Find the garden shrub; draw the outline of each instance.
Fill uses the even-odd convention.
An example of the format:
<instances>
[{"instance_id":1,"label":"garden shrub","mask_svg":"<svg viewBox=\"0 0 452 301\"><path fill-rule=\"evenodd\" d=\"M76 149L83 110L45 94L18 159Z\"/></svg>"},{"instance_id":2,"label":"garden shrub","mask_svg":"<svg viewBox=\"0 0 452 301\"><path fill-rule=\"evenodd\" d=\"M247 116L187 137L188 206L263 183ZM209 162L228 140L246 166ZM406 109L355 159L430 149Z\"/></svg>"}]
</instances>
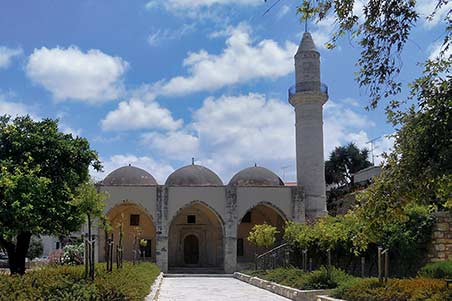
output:
<instances>
[{"instance_id":1,"label":"garden shrub","mask_svg":"<svg viewBox=\"0 0 452 301\"><path fill-rule=\"evenodd\" d=\"M303 289L326 289L335 288L339 286L343 282L347 281L353 277L347 274L343 271L339 269L332 267L329 274L327 268L322 266L317 270L306 274L306 276L301 278L301 282L297 286L298 288Z\"/></svg>"},{"instance_id":2,"label":"garden shrub","mask_svg":"<svg viewBox=\"0 0 452 301\"><path fill-rule=\"evenodd\" d=\"M93 300L91 301L110 300L115 300L120 301L125 300L136 301L142 301L149 292L151 285L159 273L159 269L155 264L149 263L144 263L133 265L129 263L125 263L123 269L115 270L107 274L104 263L96 266L96 277L94 282L84 279L84 266L48 266L44 268L27 273L23 276L14 276L0 275L0 301L8 301L43 300L55 301L59 300L76 301Z\"/></svg>"},{"instance_id":3,"label":"garden shrub","mask_svg":"<svg viewBox=\"0 0 452 301\"><path fill-rule=\"evenodd\" d=\"M244 271L245 274L258 277L262 279L274 282L291 287L304 290L305 289L325 289L336 288L342 283L354 278L343 271L332 267L329 274L326 267L321 267L321 268L312 272L304 272L303 270L295 268L279 268L271 270L262 270Z\"/></svg>"},{"instance_id":4,"label":"garden shrub","mask_svg":"<svg viewBox=\"0 0 452 301\"><path fill-rule=\"evenodd\" d=\"M437 301L452 300L452 290L446 288L445 281L434 279L423 278L401 279L389 279L387 283L381 283L375 278L357 280L344 284L334 291L333 296L350 301L431 301Z\"/></svg>"},{"instance_id":5,"label":"garden shrub","mask_svg":"<svg viewBox=\"0 0 452 301\"><path fill-rule=\"evenodd\" d=\"M446 278L451 279L452 277L452 260L447 260L449 261L443 261L432 263L427 264L423 267L420 269L419 274L420 276L429 278L446 279Z\"/></svg>"},{"instance_id":6,"label":"garden shrub","mask_svg":"<svg viewBox=\"0 0 452 301\"><path fill-rule=\"evenodd\" d=\"M76 245L68 245L64 246L63 251L64 252L62 256L61 261L63 264L74 265L79 265L83 263L84 251L84 244L78 244Z\"/></svg>"}]
</instances>

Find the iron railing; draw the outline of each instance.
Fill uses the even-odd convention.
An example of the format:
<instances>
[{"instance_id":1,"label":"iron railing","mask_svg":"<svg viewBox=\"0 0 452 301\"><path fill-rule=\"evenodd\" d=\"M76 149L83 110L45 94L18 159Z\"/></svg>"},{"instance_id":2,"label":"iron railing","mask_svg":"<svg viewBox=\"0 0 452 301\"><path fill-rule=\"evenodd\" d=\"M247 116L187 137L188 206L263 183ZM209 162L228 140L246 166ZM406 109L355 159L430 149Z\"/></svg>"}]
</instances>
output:
<instances>
[{"instance_id":1,"label":"iron railing","mask_svg":"<svg viewBox=\"0 0 452 301\"><path fill-rule=\"evenodd\" d=\"M290 262L290 258L291 248L288 243L284 243L260 255L256 256L255 261L255 269L272 269L280 267L285 267L289 266Z\"/></svg>"},{"instance_id":2,"label":"iron railing","mask_svg":"<svg viewBox=\"0 0 452 301\"><path fill-rule=\"evenodd\" d=\"M288 95L289 99L293 97L296 93L303 92L317 92L319 91L321 93L328 94L328 87L326 84L317 82L308 82L306 83L298 83L295 85L291 86L288 90Z\"/></svg>"}]
</instances>

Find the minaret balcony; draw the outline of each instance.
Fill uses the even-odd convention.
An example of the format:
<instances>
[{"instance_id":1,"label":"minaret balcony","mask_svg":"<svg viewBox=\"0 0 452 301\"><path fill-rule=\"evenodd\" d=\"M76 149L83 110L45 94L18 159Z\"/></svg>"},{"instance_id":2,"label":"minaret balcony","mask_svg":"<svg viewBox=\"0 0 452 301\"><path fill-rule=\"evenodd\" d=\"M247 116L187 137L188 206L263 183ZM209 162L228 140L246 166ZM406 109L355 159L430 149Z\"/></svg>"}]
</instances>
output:
<instances>
[{"instance_id":1,"label":"minaret balcony","mask_svg":"<svg viewBox=\"0 0 452 301\"><path fill-rule=\"evenodd\" d=\"M302 92L315 93L319 93L328 95L328 87L326 84L317 82L309 82L305 83L298 83L294 85L288 89L288 94L289 100L296 94Z\"/></svg>"}]
</instances>

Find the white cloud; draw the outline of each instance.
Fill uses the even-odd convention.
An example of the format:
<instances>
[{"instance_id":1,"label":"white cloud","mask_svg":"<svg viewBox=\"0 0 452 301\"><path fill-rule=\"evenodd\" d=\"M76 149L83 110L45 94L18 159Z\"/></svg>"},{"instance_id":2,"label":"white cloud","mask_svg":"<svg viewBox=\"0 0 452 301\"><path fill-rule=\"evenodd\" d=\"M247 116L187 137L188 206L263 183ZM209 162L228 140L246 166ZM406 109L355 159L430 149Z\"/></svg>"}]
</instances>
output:
<instances>
[{"instance_id":1,"label":"white cloud","mask_svg":"<svg viewBox=\"0 0 452 301\"><path fill-rule=\"evenodd\" d=\"M266 166L279 173L281 167L290 164L294 164L295 153L294 126L294 110L289 104L273 99L266 99L264 95L256 94L235 96L223 96L217 99L210 97L205 100L202 107L194 112L191 126L198 134L201 149L200 154L201 162L212 168L222 176L225 182L236 172L242 168L250 166L256 162L260 165Z\"/></svg>"},{"instance_id":2,"label":"white cloud","mask_svg":"<svg viewBox=\"0 0 452 301\"><path fill-rule=\"evenodd\" d=\"M147 42L151 47L155 47L160 45L167 41L178 40L187 35L195 31L196 24L194 23L190 24L185 24L179 28L175 29L159 29L154 31L148 35Z\"/></svg>"},{"instance_id":3,"label":"white cloud","mask_svg":"<svg viewBox=\"0 0 452 301\"><path fill-rule=\"evenodd\" d=\"M436 12L432 19L427 18L435 11L438 1L425 0L420 0L416 2L416 7L418 11L420 16L422 17L423 25L425 28L430 29L436 26L441 22L444 22L444 17L445 19L447 15L452 9L452 2L447 2L440 7Z\"/></svg>"},{"instance_id":4,"label":"white cloud","mask_svg":"<svg viewBox=\"0 0 452 301\"><path fill-rule=\"evenodd\" d=\"M21 116L29 114L28 108L25 104L18 102L10 102L0 98L0 116L5 114L10 115L13 117L17 116Z\"/></svg>"},{"instance_id":5,"label":"white cloud","mask_svg":"<svg viewBox=\"0 0 452 301\"><path fill-rule=\"evenodd\" d=\"M290 10L291 9L289 5L282 5L277 14L277 18L279 19L285 16Z\"/></svg>"},{"instance_id":6,"label":"white cloud","mask_svg":"<svg viewBox=\"0 0 452 301\"><path fill-rule=\"evenodd\" d=\"M35 111L35 108L22 102L16 100L14 94L15 93L3 93L2 94L0 90L0 116L5 114L14 117L20 116L29 115L34 119L39 119L39 118Z\"/></svg>"},{"instance_id":7,"label":"white cloud","mask_svg":"<svg viewBox=\"0 0 452 301\"><path fill-rule=\"evenodd\" d=\"M154 150L159 153L164 153L168 157L188 162L188 159L194 156L196 157L198 154L199 142L199 138L183 131L172 131L164 134L153 132L144 134L142 137L142 144L147 145L150 149Z\"/></svg>"},{"instance_id":8,"label":"white cloud","mask_svg":"<svg viewBox=\"0 0 452 301\"><path fill-rule=\"evenodd\" d=\"M329 154L335 147L347 144L347 143L352 142L356 143L361 148L366 146L366 142L370 140L365 130L370 127L374 127L375 123L369 120L366 115L351 109L349 105L350 99L346 99L339 102L330 100L327 103L324 107L324 155L326 159L329 155Z\"/></svg>"},{"instance_id":9,"label":"white cloud","mask_svg":"<svg viewBox=\"0 0 452 301\"><path fill-rule=\"evenodd\" d=\"M91 171L92 176L97 180L101 180L111 172L117 168L131 164L132 165L143 169L150 173L156 179L159 184L163 184L168 176L175 170L170 164L155 161L153 158L146 156L137 156L129 154L118 154L110 157L106 160L103 160L104 172L96 172L92 170Z\"/></svg>"},{"instance_id":10,"label":"white cloud","mask_svg":"<svg viewBox=\"0 0 452 301\"><path fill-rule=\"evenodd\" d=\"M0 69L5 69L9 67L13 59L14 58L21 55L23 52L21 48L9 48L4 46L0 46Z\"/></svg>"},{"instance_id":11,"label":"white cloud","mask_svg":"<svg viewBox=\"0 0 452 301\"><path fill-rule=\"evenodd\" d=\"M290 42L286 42L284 46L281 46L273 40L263 40L256 44L253 44L250 37L250 29L246 24L241 24L234 28L230 29L228 38L226 41L226 47L220 55L211 54L204 50L194 53L190 53L183 62L184 66L188 68L189 75L175 77L166 82L159 82L153 86L154 94L169 95L181 95L199 91L211 91L222 87L260 78L277 78L293 72L293 56L298 46Z\"/></svg>"},{"instance_id":12,"label":"white cloud","mask_svg":"<svg viewBox=\"0 0 452 301\"><path fill-rule=\"evenodd\" d=\"M175 120L168 109L161 107L157 102L153 101L147 103L138 98L132 98L129 100L120 102L116 110L109 112L105 118L101 121L102 129L109 131L121 131L143 129L156 129L175 130L182 126L183 122L181 119Z\"/></svg>"},{"instance_id":13,"label":"white cloud","mask_svg":"<svg viewBox=\"0 0 452 301\"><path fill-rule=\"evenodd\" d=\"M335 18L332 16L328 16L323 19L314 25L314 30L312 30L312 36L318 50L325 48L325 44L330 41L331 37L332 32L333 33L335 26Z\"/></svg>"},{"instance_id":14,"label":"white cloud","mask_svg":"<svg viewBox=\"0 0 452 301\"><path fill-rule=\"evenodd\" d=\"M95 49L90 50L85 53L73 46L68 48L53 48L49 49L45 47L36 50L30 55L26 68L27 74L31 80L41 85L53 94L55 99L60 100L73 99L88 102L97 102L115 99L123 93L122 77L128 67L128 63L119 57L114 57Z\"/></svg>"},{"instance_id":15,"label":"white cloud","mask_svg":"<svg viewBox=\"0 0 452 301\"><path fill-rule=\"evenodd\" d=\"M429 54L429 59L432 60L433 60L440 57L441 56L441 52L443 49L443 43L441 42L435 42L428 48ZM446 58L451 57L452 53L452 49L450 46L443 54L444 58Z\"/></svg>"}]
</instances>

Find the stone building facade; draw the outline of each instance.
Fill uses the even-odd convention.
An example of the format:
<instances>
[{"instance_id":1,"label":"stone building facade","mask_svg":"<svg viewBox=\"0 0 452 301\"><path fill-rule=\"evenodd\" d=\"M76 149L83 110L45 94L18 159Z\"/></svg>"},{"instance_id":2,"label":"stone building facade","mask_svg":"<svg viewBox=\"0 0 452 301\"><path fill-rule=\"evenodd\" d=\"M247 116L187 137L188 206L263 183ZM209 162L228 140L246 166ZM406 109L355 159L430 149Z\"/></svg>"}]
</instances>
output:
<instances>
[{"instance_id":1,"label":"stone building facade","mask_svg":"<svg viewBox=\"0 0 452 301\"><path fill-rule=\"evenodd\" d=\"M113 238L117 244L119 237L119 227L122 227L124 235L124 259L132 259L139 248L138 241L142 239L147 240L144 255L157 263L163 272L173 269L217 268L229 273L236 271L239 266L252 262L256 253L262 252L247 242L248 233L254 225L265 223L276 226L280 233L278 238L281 240L284 226L287 221L303 222L308 218L313 218L326 214L326 208L323 148L323 105L328 99L327 88L320 81L320 56L309 33L305 33L295 56L296 85L289 89L289 101L295 108L297 175L297 186L288 186L273 172L263 167L255 166L247 168L239 172L226 184L212 171L206 167L193 164L181 168L172 173L163 185L159 185L150 173L134 166L124 166L112 172L99 184L100 189L108 193L105 211L113 227ZM103 246L105 235L99 231L99 245ZM105 257L103 248L99 247L99 260Z\"/></svg>"}]
</instances>

